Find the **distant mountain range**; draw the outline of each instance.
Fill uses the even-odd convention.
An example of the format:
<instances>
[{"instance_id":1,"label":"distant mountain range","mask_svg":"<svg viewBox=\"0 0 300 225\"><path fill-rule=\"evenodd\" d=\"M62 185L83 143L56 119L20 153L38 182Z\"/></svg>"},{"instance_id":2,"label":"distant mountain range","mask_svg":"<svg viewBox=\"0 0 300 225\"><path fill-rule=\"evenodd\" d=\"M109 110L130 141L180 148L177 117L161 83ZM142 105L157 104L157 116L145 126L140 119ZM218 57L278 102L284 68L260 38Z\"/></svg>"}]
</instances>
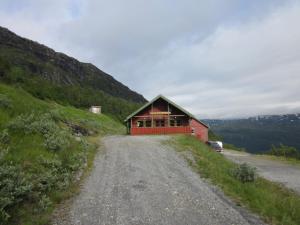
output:
<instances>
[{"instance_id":1,"label":"distant mountain range","mask_svg":"<svg viewBox=\"0 0 300 225\"><path fill-rule=\"evenodd\" d=\"M247 148L247 151L255 153L262 152L266 151L270 149L272 145L277 145L282 144L295 147L300 151L300 113L295 114L277 115L267 115L252 117L244 119L226 119L222 120L218 119L214 119L202 120L209 125L212 131L216 134L221 136L224 142L233 144L239 147Z\"/></svg>"}]
</instances>

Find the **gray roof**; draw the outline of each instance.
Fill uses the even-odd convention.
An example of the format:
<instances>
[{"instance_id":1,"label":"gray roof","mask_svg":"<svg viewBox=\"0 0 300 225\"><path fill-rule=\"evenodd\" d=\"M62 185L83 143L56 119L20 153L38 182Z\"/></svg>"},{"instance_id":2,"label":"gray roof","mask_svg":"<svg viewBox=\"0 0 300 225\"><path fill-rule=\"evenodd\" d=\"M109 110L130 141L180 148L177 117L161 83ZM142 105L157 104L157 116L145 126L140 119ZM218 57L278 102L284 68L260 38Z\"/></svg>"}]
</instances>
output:
<instances>
[{"instance_id":1,"label":"gray roof","mask_svg":"<svg viewBox=\"0 0 300 225\"><path fill-rule=\"evenodd\" d=\"M160 94L149 102L144 105L140 108L128 116L124 121L125 122L126 122L131 118L137 114L144 109L151 105L152 103L161 98L167 102L180 110L186 114L190 117L194 119L208 128L209 126L204 123L195 117L194 115L187 111L183 108L178 105L164 96Z\"/></svg>"}]
</instances>

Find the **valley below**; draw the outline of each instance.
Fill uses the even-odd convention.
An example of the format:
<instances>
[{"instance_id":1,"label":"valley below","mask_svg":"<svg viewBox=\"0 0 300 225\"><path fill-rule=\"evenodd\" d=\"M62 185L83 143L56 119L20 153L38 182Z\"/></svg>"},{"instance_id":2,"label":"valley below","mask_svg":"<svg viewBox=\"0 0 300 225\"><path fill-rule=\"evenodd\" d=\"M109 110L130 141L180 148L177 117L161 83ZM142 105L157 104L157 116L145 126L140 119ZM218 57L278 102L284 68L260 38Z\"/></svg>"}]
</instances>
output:
<instances>
[{"instance_id":1,"label":"valley below","mask_svg":"<svg viewBox=\"0 0 300 225\"><path fill-rule=\"evenodd\" d=\"M232 144L238 147L243 148L248 152L253 153L264 153L270 150L274 146L278 146L281 144L288 146L295 147L300 153L300 114L288 114L284 115L271 115L252 117L245 119L218 119L204 120L210 127L212 131L222 139L226 143Z\"/></svg>"}]
</instances>

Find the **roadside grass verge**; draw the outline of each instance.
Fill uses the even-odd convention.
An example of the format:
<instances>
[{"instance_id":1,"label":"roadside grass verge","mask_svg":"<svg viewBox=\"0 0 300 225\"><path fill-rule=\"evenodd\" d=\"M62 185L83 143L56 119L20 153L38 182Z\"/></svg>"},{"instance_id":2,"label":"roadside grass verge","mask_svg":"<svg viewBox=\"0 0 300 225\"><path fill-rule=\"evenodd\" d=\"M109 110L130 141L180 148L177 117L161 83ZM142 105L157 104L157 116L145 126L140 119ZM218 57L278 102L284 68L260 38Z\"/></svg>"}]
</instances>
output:
<instances>
[{"instance_id":1,"label":"roadside grass verge","mask_svg":"<svg viewBox=\"0 0 300 225\"><path fill-rule=\"evenodd\" d=\"M238 154L241 154L246 153L244 154L249 154L254 157L260 159L272 160L288 164L298 166L300 166L300 161L299 159L283 157L284 156L279 156L264 154L255 154L247 152L242 152L238 150L235 150L231 148L226 148L225 146L226 151Z\"/></svg>"},{"instance_id":2,"label":"roadside grass verge","mask_svg":"<svg viewBox=\"0 0 300 225\"><path fill-rule=\"evenodd\" d=\"M180 135L174 137L171 144L179 151L191 151L195 159L195 163L191 163L195 170L199 173L201 177L206 178L212 183L220 187L226 195L231 197L237 205L245 206L259 215L268 223L272 224L291 225L300 225L300 196L279 184L271 182L259 177L253 182L249 182L243 183L231 175L231 171L236 167L236 164L228 160L222 155L212 150L207 146L191 136L184 136Z\"/></svg>"},{"instance_id":3,"label":"roadside grass verge","mask_svg":"<svg viewBox=\"0 0 300 225\"><path fill-rule=\"evenodd\" d=\"M300 166L300 160L298 159L292 158L288 158L281 156L268 155L262 154L256 154L258 155L254 155L259 158L271 160L278 161L289 164L293 165Z\"/></svg>"},{"instance_id":4,"label":"roadside grass verge","mask_svg":"<svg viewBox=\"0 0 300 225\"><path fill-rule=\"evenodd\" d=\"M101 142L100 137L107 134L120 134L125 133L125 126L105 115L96 115L84 110L68 106L63 106L51 101L37 99L22 89L0 84L0 224L11 225L34 225L38 224L43 225L49 224L53 210L62 201L77 193L79 189L79 177L84 177L92 167L94 157Z\"/></svg>"}]
</instances>

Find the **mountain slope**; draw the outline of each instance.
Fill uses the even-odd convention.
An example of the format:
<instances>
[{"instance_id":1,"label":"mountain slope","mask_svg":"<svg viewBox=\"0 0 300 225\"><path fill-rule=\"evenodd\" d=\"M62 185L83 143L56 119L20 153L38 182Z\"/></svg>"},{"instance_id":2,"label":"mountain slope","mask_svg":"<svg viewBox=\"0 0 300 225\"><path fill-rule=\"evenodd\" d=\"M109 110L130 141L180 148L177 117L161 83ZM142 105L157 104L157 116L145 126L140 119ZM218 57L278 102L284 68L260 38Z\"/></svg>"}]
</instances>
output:
<instances>
[{"instance_id":1,"label":"mountain slope","mask_svg":"<svg viewBox=\"0 0 300 225\"><path fill-rule=\"evenodd\" d=\"M97 90L101 90L110 95L128 100L133 102L142 103L146 102L145 98L141 95L131 90L108 74L102 71L93 65L88 63L82 63L77 60L62 53L59 53L45 46L17 35L5 28L0 27L0 57L4 58L13 66L17 66L28 74L35 76L39 76L55 84L62 85L77 85L83 87L88 87Z\"/></svg>"}]
</instances>

